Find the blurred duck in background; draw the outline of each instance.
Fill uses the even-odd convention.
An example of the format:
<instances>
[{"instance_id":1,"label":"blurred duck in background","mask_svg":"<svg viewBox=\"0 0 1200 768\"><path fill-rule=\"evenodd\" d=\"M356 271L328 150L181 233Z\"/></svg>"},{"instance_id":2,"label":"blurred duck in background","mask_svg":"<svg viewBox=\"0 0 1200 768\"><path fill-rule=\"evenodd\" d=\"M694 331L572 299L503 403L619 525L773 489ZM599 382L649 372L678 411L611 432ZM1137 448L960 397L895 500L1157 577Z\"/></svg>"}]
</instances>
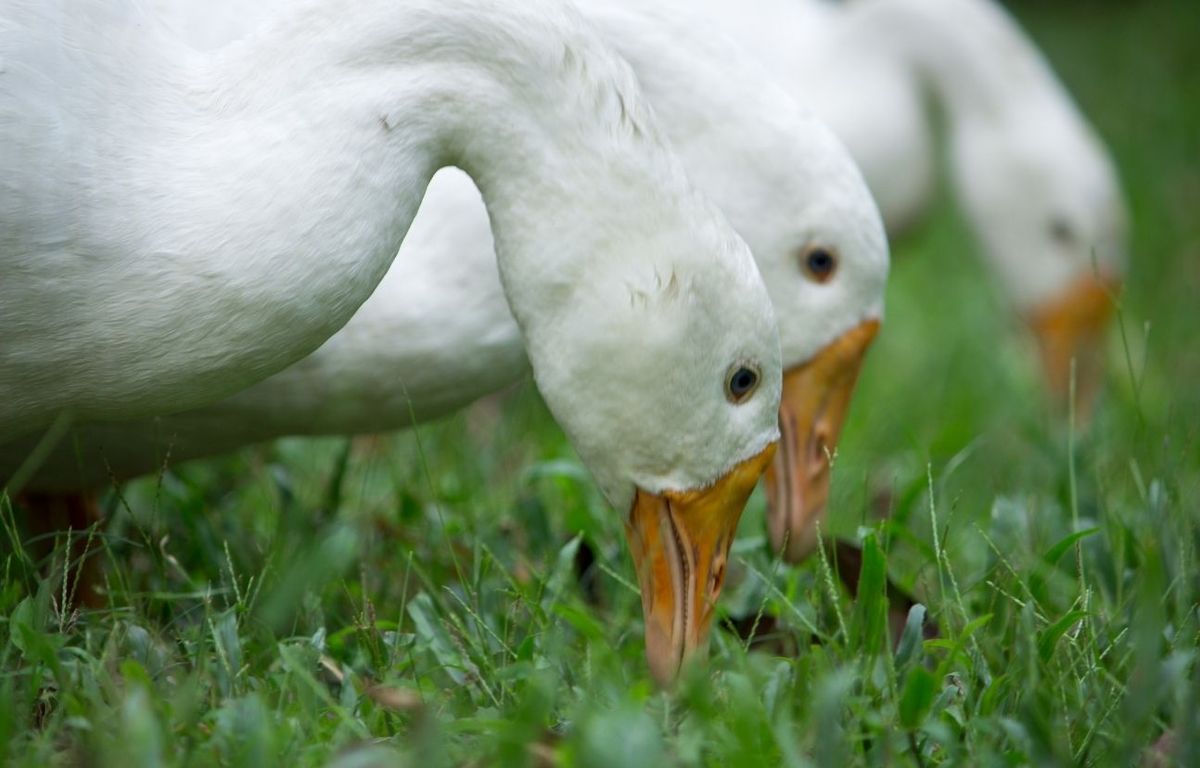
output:
<instances>
[{"instance_id":1,"label":"blurred duck in background","mask_svg":"<svg viewBox=\"0 0 1200 768\"><path fill-rule=\"evenodd\" d=\"M829 492L829 464L864 354L881 324L889 253L882 219L863 178L845 147L824 124L807 114L710 22L679 6L643 0L588 0L579 7L632 67L691 178L717 203L754 253L778 316L785 373L779 420L782 443L767 473L771 545L796 562L813 550ZM450 412L523 376L529 368L518 326L504 300L487 213L477 188L465 174L448 168L435 176L391 271L349 324L316 352L285 371L215 405L142 422L78 425L26 485L49 503L54 494L101 486L111 477L128 478L160 468L165 463L216 454L281 436L370 433L396 429ZM0 448L0 470L10 471L32 448L28 443ZM195 8L193 0L166 0L165 11ZM204 33L214 35L212 6L206 6ZM240 19L229 24L231 37L241 30ZM663 290L678 290L665 272ZM564 176L563 184L584 183Z\"/></svg>"},{"instance_id":2,"label":"blurred duck in background","mask_svg":"<svg viewBox=\"0 0 1200 768\"><path fill-rule=\"evenodd\" d=\"M128 419L204 405L239 390L311 352L350 318L388 270L431 177L443 165L461 165L478 184L492 226L502 289L543 397L607 498L626 522L642 582L650 666L663 679L704 642L729 547L746 499L775 453L782 372L775 312L749 251L716 208L697 192L668 146L629 69L570 6L551 0L433 2L426 0L359 0L347 14L345 4L314 0L292 4L255 34L212 55L191 51L134 1L55 3L15 0L0 7L0 441L19 439L67 421ZM396 326L380 345L417 339L417 328Z\"/></svg>"},{"instance_id":3,"label":"blurred duck in background","mask_svg":"<svg viewBox=\"0 0 1200 768\"><path fill-rule=\"evenodd\" d=\"M1047 389L1056 402L1067 405L1073 357L1076 361L1076 413L1087 416L1102 380L1104 335L1127 264L1128 216L1116 172L1105 147L1036 48L1005 10L990 0L698 0L695 4L762 60L782 85L829 123L848 146L863 171L893 236L913 225L931 203L936 172L933 124L924 104L926 93L935 100L947 122L949 168L960 205L979 239L987 265L1007 299L1036 335Z\"/></svg>"}]
</instances>

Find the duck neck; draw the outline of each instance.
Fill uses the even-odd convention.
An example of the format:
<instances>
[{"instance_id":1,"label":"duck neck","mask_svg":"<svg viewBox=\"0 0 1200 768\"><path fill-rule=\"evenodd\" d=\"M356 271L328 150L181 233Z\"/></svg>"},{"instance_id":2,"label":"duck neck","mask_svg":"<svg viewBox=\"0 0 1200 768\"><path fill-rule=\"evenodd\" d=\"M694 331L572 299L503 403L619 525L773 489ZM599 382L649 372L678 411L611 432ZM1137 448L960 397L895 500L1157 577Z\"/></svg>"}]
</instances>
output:
<instances>
[{"instance_id":1,"label":"duck neck","mask_svg":"<svg viewBox=\"0 0 1200 768\"><path fill-rule=\"evenodd\" d=\"M350 14L328 2L313 2L198 65L199 78L163 115L168 138L140 157L142 202L157 222L176 222L175 227L143 229L143 248L152 253L186 253L171 279L188 282L186 305L166 309L158 336L178 338L181 327L195 331L185 344L191 364L181 374L205 398L246 385L310 352L350 318L390 266L431 175L442 165L459 165L473 177L482 192L495 234L499 267L513 313L526 333L552 323L576 285L600 276L616 239L686 230L690 223L663 221L663 212L687 211L688 188L640 103L629 73L562 4L543 0L515 4L481 0L455 2L362 0ZM169 403L175 409L192 405L184 396ZM255 323L229 322L240 315L255 317ZM202 328L194 322L198 314L213 320Z\"/></svg>"},{"instance_id":2,"label":"duck neck","mask_svg":"<svg viewBox=\"0 0 1200 768\"><path fill-rule=\"evenodd\" d=\"M952 125L975 121L997 122L1011 116L1015 111L1028 109L1032 102L1062 100L1061 88L1045 61L1008 14L997 4L983 0L877 0L857 6L860 21L875 33L875 38L887 41L913 66L944 108Z\"/></svg>"},{"instance_id":3,"label":"duck neck","mask_svg":"<svg viewBox=\"0 0 1200 768\"><path fill-rule=\"evenodd\" d=\"M370 0L358 4L353 19L298 19L303 29L331 29L327 56L303 73L286 64L287 77L318 93L310 119L319 123L329 111L341 123L316 137L325 146L336 144L335 160L349 154L344 147L358 145L336 186L321 195L347 211L327 259L369 252L372 284L383 274L415 212L421 194L436 168L456 164L471 176L482 194L495 236L498 265L514 315L523 326L567 301L573 287L605 269L617 225L636 236L672 227L659 216L638 227L636 202L678 195L680 209L687 209L687 185L643 105L629 68L615 57L564 4L542 0L517 4L480 0L453 3ZM346 232L369 227L362 222L379 222L347 250ZM396 203L394 190L420 190ZM307 50L313 49L297 35L283 35ZM328 3L313 5L310 13L325 14ZM316 173L328 186L336 173ZM655 215L673 207L658 204Z\"/></svg>"}]
</instances>

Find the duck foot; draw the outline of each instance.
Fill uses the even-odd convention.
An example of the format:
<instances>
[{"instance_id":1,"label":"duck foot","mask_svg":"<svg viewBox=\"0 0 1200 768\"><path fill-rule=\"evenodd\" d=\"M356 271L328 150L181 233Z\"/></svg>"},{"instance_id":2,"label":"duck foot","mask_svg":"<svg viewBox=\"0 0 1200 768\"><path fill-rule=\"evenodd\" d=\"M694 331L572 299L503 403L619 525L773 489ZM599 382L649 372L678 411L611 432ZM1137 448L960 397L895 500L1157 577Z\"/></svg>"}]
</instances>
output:
<instances>
[{"instance_id":1,"label":"duck foot","mask_svg":"<svg viewBox=\"0 0 1200 768\"><path fill-rule=\"evenodd\" d=\"M94 494L83 492L58 493L26 492L17 496L17 503L25 512L27 527L34 541L33 550L39 560L47 560L54 552L57 534L70 532L69 560L65 563L68 606L60 606L60 610L68 611L76 607L99 608L104 606L105 600L100 591L103 580L100 556L101 550L97 532L103 517Z\"/></svg>"}]
</instances>

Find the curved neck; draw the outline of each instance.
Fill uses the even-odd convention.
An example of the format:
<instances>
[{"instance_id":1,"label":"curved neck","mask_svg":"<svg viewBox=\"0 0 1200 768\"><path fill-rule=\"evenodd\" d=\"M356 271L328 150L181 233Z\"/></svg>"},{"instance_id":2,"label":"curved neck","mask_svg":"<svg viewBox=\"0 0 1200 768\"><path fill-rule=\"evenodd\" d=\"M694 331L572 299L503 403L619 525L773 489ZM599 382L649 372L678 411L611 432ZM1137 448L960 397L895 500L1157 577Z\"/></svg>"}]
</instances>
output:
<instances>
[{"instance_id":1,"label":"curved neck","mask_svg":"<svg viewBox=\"0 0 1200 768\"><path fill-rule=\"evenodd\" d=\"M374 285L381 277L415 213L422 192L436 168L454 164L466 170L481 190L496 238L498 262L512 310L523 329L555 314L569 299L572 289L607 267L608 256L622 244L612 235L619 227L624 241L687 226L685 221L662 221L665 213L696 209L685 204L689 189L642 103L629 71L564 4L542 0L521 3L364 0L349 15L327 2L312 3L289 20L225 49L216 63L222 75L268 58L280 65L232 88L237 94L217 94L224 102L244 98L256 130L235 132L259 140L228 162L246 169L249 157L264 158L247 174L276 180L259 210L272 217L268 229L292 235L275 250L294 262L296 253L310 252L302 261L325 266L316 283L330 275L342 291L346 281L327 265L338 264ZM261 143L275 140L280 122L288 124L289 140L304 150L275 156ZM321 228L295 226L296 216L312 207L320 198ZM638 222L641 206L629 206L628 199L656 201ZM370 290L355 292L360 302ZM221 136L234 133L222 124Z\"/></svg>"},{"instance_id":2,"label":"curved neck","mask_svg":"<svg viewBox=\"0 0 1200 768\"><path fill-rule=\"evenodd\" d=\"M246 98L256 131L241 131L260 140L255 147L275 169L271 208L281 209L281 200L296 199L295 209L311 208L314 192L347 223L375 222L360 243L346 243L347 233L339 231L331 249L357 257L373 250L380 274L412 219L423 190L436 168L454 164L466 170L482 192L496 234L502 271L519 270L523 286L533 280L532 293L542 293L538 279L549 270L568 280L603 258L595 240L610 236L604 211L620 214L625 227L629 212L610 205L612 192L683 196L686 185L641 101L630 72L562 4L540 0L518 4L481 0L458 2L364 0L349 15L327 2L312 3L290 20L227 49L217 63L224 83L231 69L248 71L267 57L280 63L274 72L260 74L248 89L244 80L218 96L223 102ZM287 125L289 141L309 151L271 154L262 143L276 141L280 123ZM293 182L306 177L321 190ZM229 136L229 125L219 125L221 136ZM566 221L555 215L586 214Z\"/></svg>"},{"instance_id":3,"label":"curved neck","mask_svg":"<svg viewBox=\"0 0 1200 768\"><path fill-rule=\"evenodd\" d=\"M998 4L984 0L874 0L854 5L855 22L870 30L874 37L893 47L914 66L945 108L952 122L975 119L996 120L1028 107L1032 100L1064 100L1062 88L1041 55L1012 19Z\"/></svg>"}]
</instances>

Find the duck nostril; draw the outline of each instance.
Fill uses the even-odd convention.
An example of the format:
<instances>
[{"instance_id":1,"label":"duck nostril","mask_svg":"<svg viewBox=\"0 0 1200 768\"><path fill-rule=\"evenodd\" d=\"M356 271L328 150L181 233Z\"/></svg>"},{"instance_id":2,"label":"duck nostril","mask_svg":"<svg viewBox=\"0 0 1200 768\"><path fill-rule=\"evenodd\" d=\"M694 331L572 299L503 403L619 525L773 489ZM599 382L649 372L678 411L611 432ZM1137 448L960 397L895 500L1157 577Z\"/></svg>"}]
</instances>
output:
<instances>
[{"instance_id":1,"label":"duck nostril","mask_svg":"<svg viewBox=\"0 0 1200 768\"><path fill-rule=\"evenodd\" d=\"M836 449L832 447L825 433L818 431L810 444L810 453L808 459L808 473L810 482L821 482L830 472L836 457Z\"/></svg>"},{"instance_id":2,"label":"duck nostril","mask_svg":"<svg viewBox=\"0 0 1200 768\"><path fill-rule=\"evenodd\" d=\"M719 594L723 585L724 574L725 570L725 562L724 558L720 558L714 564L711 572L710 585L710 592L714 601Z\"/></svg>"},{"instance_id":3,"label":"duck nostril","mask_svg":"<svg viewBox=\"0 0 1200 768\"><path fill-rule=\"evenodd\" d=\"M828 465L830 458L830 453L828 436L823 429L818 428L814 433L813 439L810 444L811 448L810 458L810 462L813 472L823 471Z\"/></svg>"}]
</instances>

